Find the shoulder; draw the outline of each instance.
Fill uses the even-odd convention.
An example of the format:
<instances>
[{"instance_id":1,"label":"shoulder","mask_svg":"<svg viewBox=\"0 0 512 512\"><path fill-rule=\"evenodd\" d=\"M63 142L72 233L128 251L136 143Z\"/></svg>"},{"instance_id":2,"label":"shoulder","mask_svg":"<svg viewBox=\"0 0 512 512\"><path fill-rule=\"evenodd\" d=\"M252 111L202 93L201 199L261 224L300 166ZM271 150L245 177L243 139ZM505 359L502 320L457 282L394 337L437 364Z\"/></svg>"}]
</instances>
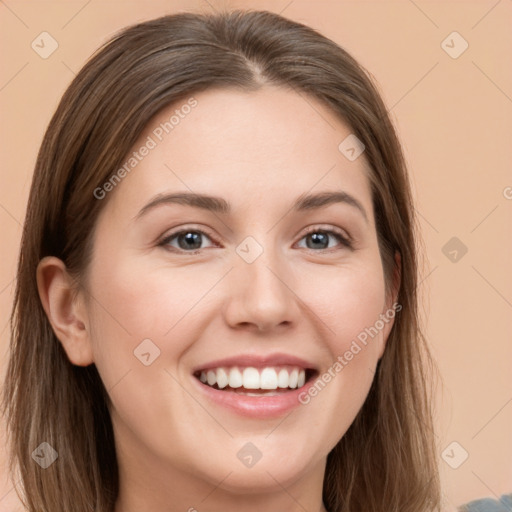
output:
<instances>
[{"instance_id":1,"label":"shoulder","mask_svg":"<svg viewBox=\"0 0 512 512\"><path fill-rule=\"evenodd\" d=\"M511 494L503 495L497 500L490 498L485 498L474 500L459 507L459 512L510 512L512 509L512 492Z\"/></svg>"}]
</instances>

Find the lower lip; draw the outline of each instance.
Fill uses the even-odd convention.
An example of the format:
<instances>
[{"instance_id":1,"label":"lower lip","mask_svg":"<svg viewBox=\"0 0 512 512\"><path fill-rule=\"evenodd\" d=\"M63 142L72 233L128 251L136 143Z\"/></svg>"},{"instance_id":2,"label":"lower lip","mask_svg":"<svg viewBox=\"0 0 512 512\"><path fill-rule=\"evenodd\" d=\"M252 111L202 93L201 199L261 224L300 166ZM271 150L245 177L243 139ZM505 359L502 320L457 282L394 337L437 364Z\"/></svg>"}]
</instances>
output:
<instances>
[{"instance_id":1,"label":"lower lip","mask_svg":"<svg viewBox=\"0 0 512 512\"><path fill-rule=\"evenodd\" d=\"M193 376L192 378L201 391L208 399L218 404L235 412L239 415L252 418L277 418L289 412L300 405L304 405L299 400L299 396L303 396L307 394L308 390L314 383L315 379L311 379L300 388L283 392L277 395L271 396L250 396L238 394L234 392L218 390L202 383L200 380Z\"/></svg>"}]
</instances>

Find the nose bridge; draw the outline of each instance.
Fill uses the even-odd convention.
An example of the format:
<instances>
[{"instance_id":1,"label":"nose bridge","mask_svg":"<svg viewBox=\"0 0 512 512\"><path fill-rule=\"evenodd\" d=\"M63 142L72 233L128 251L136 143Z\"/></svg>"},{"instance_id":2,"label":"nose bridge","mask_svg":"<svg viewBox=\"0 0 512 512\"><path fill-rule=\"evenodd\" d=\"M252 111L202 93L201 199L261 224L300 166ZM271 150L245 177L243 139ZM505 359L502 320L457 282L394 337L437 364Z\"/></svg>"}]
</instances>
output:
<instances>
[{"instance_id":1,"label":"nose bridge","mask_svg":"<svg viewBox=\"0 0 512 512\"><path fill-rule=\"evenodd\" d=\"M240 323L248 323L257 324L260 329L276 326L284 322L293 322L297 311L296 297L291 290L291 284L287 282L290 274L286 269L286 264L279 252L271 242L272 235L268 233L258 237L260 241L248 236L236 249L235 262L229 289L229 296L228 321L233 324Z\"/></svg>"}]
</instances>

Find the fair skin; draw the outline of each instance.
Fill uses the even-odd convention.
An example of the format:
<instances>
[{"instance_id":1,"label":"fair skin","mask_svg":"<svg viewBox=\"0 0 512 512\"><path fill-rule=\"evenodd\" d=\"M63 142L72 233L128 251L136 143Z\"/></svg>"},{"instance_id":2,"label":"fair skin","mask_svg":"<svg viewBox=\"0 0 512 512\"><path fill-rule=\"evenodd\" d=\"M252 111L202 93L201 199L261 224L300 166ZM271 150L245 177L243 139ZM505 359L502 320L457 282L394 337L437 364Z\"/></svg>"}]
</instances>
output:
<instances>
[{"instance_id":1,"label":"fair skin","mask_svg":"<svg viewBox=\"0 0 512 512\"><path fill-rule=\"evenodd\" d=\"M114 405L111 410L120 474L120 491L115 512L210 511L298 511L325 512L322 490L327 455L348 429L365 400L393 322L389 322L310 402L276 418L249 418L208 399L193 381L192 368L209 361L241 354L263 355L282 351L313 362L320 375L327 371L364 328L372 325L392 306L395 296L386 301L383 274L364 155L350 162L337 147L352 130L319 102L286 89L267 86L256 92L210 90L194 95L199 104L112 190L96 224L93 257L87 274L86 293L81 292L76 301L71 300L71 281L62 262L51 256L41 261L37 274L41 300L54 329L73 365L95 364ZM222 197L232 206L230 215L177 204L163 204L136 218L139 211L158 193L192 192ZM343 201L312 210L292 211L292 204L300 195L343 190L358 200L366 213ZM148 367L134 357L134 349L148 337L161 353ZM346 247L332 233L316 244L305 228L337 229L353 238L353 249ZM235 250L250 235L264 250L256 260L249 264ZM242 464L236 453L250 441L263 455L251 468ZM183 235L158 246L170 233L181 230L207 232L188 251ZM177 105L160 112L134 146L136 151L159 124L169 119Z\"/></svg>"}]
</instances>

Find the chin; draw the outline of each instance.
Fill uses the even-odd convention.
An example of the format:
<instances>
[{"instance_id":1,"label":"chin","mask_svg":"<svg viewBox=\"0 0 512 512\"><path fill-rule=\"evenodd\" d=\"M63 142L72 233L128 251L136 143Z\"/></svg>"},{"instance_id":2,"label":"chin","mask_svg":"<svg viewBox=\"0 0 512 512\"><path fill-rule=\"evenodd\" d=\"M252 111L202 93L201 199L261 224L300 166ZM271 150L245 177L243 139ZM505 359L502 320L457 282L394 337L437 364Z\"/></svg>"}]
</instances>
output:
<instances>
[{"instance_id":1,"label":"chin","mask_svg":"<svg viewBox=\"0 0 512 512\"><path fill-rule=\"evenodd\" d=\"M219 487L225 491L235 495L245 495L253 493L271 492L282 491L283 487L287 487L293 482L299 479L299 474L291 468L280 467L273 464L269 464L263 465L262 460L252 468L226 467L224 475L225 479ZM221 472L215 476L216 483L223 478L220 476Z\"/></svg>"}]
</instances>

